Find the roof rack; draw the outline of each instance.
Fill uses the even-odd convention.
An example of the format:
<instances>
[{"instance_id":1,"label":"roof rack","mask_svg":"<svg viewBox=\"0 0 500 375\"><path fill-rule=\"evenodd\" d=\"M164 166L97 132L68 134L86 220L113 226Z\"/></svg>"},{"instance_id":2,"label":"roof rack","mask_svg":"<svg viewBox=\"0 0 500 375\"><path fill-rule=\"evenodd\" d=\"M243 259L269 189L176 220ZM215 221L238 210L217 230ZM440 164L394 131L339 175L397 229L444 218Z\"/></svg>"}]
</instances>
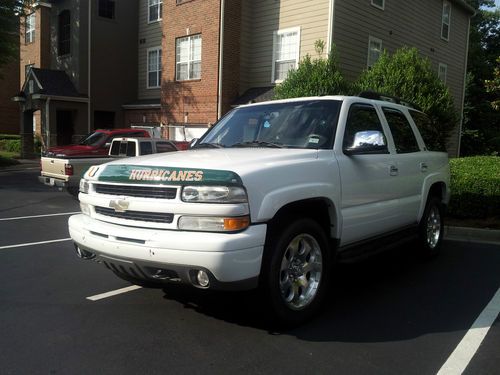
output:
<instances>
[{"instance_id":1,"label":"roof rack","mask_svg":"<svg viewBox=\"0 0 500 375\"><path fill-rule=\"evenodd\" d=\"M402 105L415 109L420 110L418 106L410 102L397 97L380 93L378 93L374 91L363 91L357 96L368 99L384 101Z\"/></svg>"}]
</instances>

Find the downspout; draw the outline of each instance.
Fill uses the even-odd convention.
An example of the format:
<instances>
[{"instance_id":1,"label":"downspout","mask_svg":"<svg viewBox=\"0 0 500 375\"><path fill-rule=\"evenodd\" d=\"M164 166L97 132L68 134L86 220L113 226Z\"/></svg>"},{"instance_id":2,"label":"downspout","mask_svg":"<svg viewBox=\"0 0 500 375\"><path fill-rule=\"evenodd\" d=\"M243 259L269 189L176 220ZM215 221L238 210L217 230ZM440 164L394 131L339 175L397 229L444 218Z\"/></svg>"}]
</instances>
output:
<instances>
[{"instance_id":1,"label":"downspout","mask_svg":"<svg viewBox=\"0 0 500 375\"><path fill-rule=\"evenodd\" d=\"M326 49L329 57L329 55L333 46L333 29L334 9L334 0L329 0L328 24L327 47Z\"/></svg>"},{"instance_id":2,"label":"downspout","mask_svg":"<svg viewBox=\"0 0 500 375\"><path fill-rule=\"evenodd\" d=\"M217 120L221 118L222 114L222 85L223 63L223 55L224 33L224 24L225 4L225 0L221 0L220 13L219 37L219 58L218 81L218 87L217 110Z\"/></svg>"},{"instance_id":3,"label":"downspout","mask_svg":"<svg viewBox=\"0 0 500 375\"><path fill-rule=\"evenodd\" d=\"M88 99L89 99L87 108L88 110L88 133L92 132L91 131L91 39L92 35L91 31L92 11L92 1L94 0L89 0L88 4Z\"/></svg>"},{"instance_id":4,"label":"downspout","mask_svg":"<svg viewBox=\"0 0 500 375\"><path fill-rule=\"evenodd\" d=\"M50 146L50 103L51 97L49 97L46 99L45 106L45 115L46 139L47 139L45 148L48 149Z\"/></svg>"},{"instance_id":5,"label":"downspout","mask_svg":"<svg viewBox=\"0 0 500 375\"><path fill-rule=\"evenodd\" d=\"M464 71L463 92L462 101L461 118L459 127L458 142L457 153L457 157L460 157L461 145L461 139L463 127L464 115L465 102L465 98L467 79L468 58L469 48L470 25L471 21L469 16L469 19L467 33L467 39L465 59L464 66Z\"/></svg>"}]
</instances>

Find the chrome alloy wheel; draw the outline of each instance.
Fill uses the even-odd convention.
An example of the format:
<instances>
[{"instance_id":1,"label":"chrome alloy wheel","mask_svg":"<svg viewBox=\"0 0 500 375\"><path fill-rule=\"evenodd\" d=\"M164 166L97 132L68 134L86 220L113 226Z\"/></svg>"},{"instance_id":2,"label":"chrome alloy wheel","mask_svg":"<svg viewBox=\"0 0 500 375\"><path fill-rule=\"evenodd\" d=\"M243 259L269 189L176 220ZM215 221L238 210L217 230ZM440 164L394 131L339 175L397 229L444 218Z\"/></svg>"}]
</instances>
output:
<instances>
[{"instance_id":1,"label":"chrome alloy wheel","mask_svg":"<svg viewBox=\"0 0 500 375\"><path fill-rule=\"evenodd\" d=\"M281 296L289 308L295 310L300 310L308 306L314 299L317 294L322 275L323 267L321 249L316 239L308 234L298 234L288 245L282 258L279 278Z\"/></svg>"},{"instance_id":2,"label":"chrome alloy wheel","mask_svg":"<svg viewBox=\"0 0 500 375\"><path fill-rule=\"evenodd\" d=\"M427 220L426 233L427 233L426 238L428 246L432 249L436 247L439 242L441 231L441 221L440 214L439 210L437 206L433 205L430 210Z\"/></svg>"}]
</instances>

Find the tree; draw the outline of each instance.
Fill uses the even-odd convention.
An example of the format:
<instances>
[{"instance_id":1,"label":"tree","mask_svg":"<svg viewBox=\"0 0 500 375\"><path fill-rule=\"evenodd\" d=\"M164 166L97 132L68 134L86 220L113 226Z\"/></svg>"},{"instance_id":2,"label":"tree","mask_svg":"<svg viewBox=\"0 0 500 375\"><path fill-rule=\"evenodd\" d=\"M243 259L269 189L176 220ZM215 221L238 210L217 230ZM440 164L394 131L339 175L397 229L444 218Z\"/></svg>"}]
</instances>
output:
<instances>
[{"instance_id":1,"label":"tree","mask_svg":"<svg viewBox=\"0 0 500 375\"><path fill-rule=\"evenodd\" d=\"M485 83L492 80L495 69L498 65L497 59L500 54L500 9L491 9L495 3L491 0L469 0L469 4L476 9L476 14L471 20L471 25L469 37L469 46L468 67L462 139L461 155L493 154L500 152L500 111L495 111L490 104L495 101L495 95L493 91L488 92Z\"/></svg>"},{"instance_id":2,"label":"tree","mask_svg":"<svg viewBox=\"0 0 500 375\"><path fill-rule=\"evenodd\" d=\"M416 48L404 47L396 51L392 56L384 52L370 70L363 71L356 85L362 90L374 91L401 98L416 105L424 112L428 114L431 120L430 126L426 129L420 129L427 146L431 149L444 150L447 139L450 133L458 124L458 117L454 106L452 97L444 83L439 79L433 69L429 60L420 56Z\"/></svg>"},{"instance_id":3,"label":"tree","mask_svg":"<svg viewBox=\"0 0 500 375\"><path fill-rule=\"evenodd\" d=\"M16 59L19 53L19 24L21 17L25 12L23 11L30 5L31 1L25 0L2 0L0 3L0 73L4 65Z\"/></svg>"},{"instance_id":4,"label":"tree","mask_svg":"<svg viewBox=\"0 0 500 375\"><path fill-rule=\"evenodd\" d=\"M488 93L493 93L494 97L493 101L491 103L492 107L496 110L500 110L500 56L499 56L496 61L499 65L494 69L493 78L490 80L486 80L485 82L486 88Z\"/></svg>"},{"instance_id":5,"label":"tree","mask_svg":"<svg viewBox=\"0 0 500 375\"><path fill-rule=\"evenodd\" d=\"M334 48L326 59L320 57L324 44L318 41L315 44L319 56L313 60L308 54L299 62L297 69L289 72L287 78L280 84L275 87L275 99L280 99L297 97L327 95L339 95L348 93L350 90L350 85L344 78L338 67Z\"/></svg>"}]
</instances>

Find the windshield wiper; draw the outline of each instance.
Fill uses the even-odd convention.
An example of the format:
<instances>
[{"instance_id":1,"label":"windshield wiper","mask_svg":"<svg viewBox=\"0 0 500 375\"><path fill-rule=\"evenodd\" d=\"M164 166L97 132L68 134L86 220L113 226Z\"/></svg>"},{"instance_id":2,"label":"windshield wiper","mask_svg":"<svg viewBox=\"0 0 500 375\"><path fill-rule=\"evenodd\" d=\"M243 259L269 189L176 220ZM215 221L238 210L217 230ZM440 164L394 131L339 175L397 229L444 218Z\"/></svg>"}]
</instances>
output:
<instances>
[{"instance_id":1,"label":"windshield wiper","mask_svg":"<svg viewBox=\"0 0 500 375\"><path fill-rule=\"evenodd\" d=\"M208 143L201 143L197 144L193 147L194 149L201 148L221 148L225 147L224 145L217 143L210 143L206 142Z\"/></svg>"},{"instance_id":2,"label":"windshield wiper","mask_svg":"<svg viewBox=\"0 0 500 375\"><path fill-rule=\"evenodd\" d=\"M285 147L283 144L270 142L262 141L248 141L246 142L242 142L234 144L230 147L262 147L277 148L281 148Z\"/></svg>"}]
</instances>

